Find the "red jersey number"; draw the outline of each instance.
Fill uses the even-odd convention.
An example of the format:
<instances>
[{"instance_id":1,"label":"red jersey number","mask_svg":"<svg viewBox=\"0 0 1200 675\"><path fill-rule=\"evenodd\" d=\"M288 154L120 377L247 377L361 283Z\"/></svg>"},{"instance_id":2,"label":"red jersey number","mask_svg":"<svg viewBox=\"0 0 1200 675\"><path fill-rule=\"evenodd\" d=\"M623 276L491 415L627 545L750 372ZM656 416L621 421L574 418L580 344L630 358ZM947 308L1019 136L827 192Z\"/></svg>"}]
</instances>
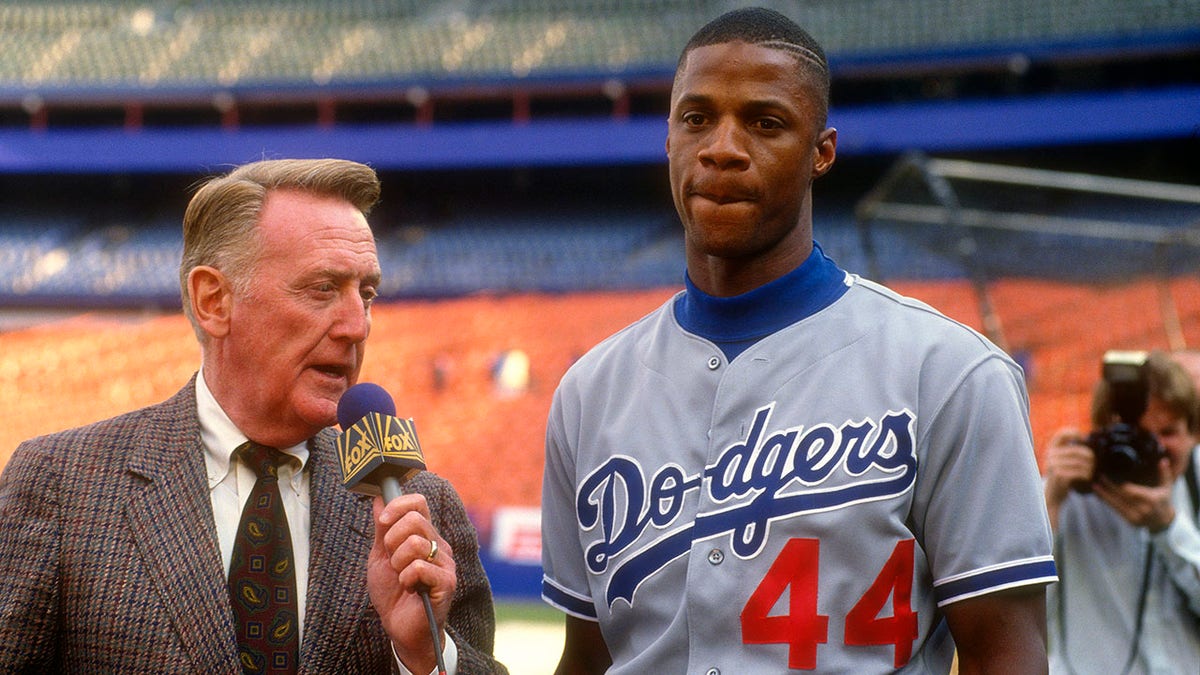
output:
<instances>
[{"instance_id":1,"label":"red jersey number","mask_svg":"<svg viewBox=\"0 0 1200 675\"><path fill-rule=\"evenodd\" d=\"M828 616L818 614L819 539L796 539L787 542L742 610L741 617L743 644L787 644L789 648L788 666L792 669L814 670L817 666L817 646L828 641ZM912 610L911 597L914 568L914 539L899 541L887 562L845 618L844 635L846 644L855 646L894 645L894 666L899 669L911 659L913 643L918 636L917 614ZM770 611L789 588L787 614L773 615ZM892 603L892 616L880 616L890 596Z\"/></svg>"}]
</instances>

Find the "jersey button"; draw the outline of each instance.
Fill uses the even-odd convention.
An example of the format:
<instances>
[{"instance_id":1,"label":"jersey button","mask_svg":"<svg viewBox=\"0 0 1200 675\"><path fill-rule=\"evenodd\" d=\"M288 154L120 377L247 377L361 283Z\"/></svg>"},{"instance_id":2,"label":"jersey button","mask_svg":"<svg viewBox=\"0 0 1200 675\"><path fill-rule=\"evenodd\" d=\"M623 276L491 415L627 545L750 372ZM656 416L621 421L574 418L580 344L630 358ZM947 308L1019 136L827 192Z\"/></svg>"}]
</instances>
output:
<instances>
[{"instance_id":1,"label":"jersey button","mask_svg":"<svg viewBox=\"0 0 1200 675\"><path fill-rule=\"evenodd\" d=\"M721 363L720 359L716 356L711 356L707 364L710 370L715 370L720 367Z\"/></svg>"},{"instance_id":2,"label":"jersey button","mask_svg":"<svg viewBox=\"0 0 1200 675\"><path fill-rule=\"evenodd\" d=\"M713 565L718 565L722 563L724 559L724 553L719 549L712 549L708 555L708 561Z\"/></svg>"},{"instance_id":3,"label":"jersey button","mask_svg":"<svg viewBox=\"0 0 1200 675\"><path fill-rule=\"evenodd\" d=\"M706 675L720 675L720 670L717 668L711 668L706 671Z\"/></svg>"}]
</instances>

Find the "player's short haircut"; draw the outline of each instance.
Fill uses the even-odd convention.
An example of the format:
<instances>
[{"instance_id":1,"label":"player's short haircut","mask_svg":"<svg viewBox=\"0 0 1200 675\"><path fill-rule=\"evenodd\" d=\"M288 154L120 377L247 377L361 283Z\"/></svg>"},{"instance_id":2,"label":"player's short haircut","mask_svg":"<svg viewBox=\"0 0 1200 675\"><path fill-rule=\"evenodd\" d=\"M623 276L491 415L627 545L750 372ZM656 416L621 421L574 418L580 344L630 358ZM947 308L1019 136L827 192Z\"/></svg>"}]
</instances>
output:
<instances>
[{"instance_id":1,"label":"player's short haircut","mask_svg":"<svg viewBox=\"0 0 1200 675\"><path fill-rule=\"evenodd\" d=\"M827 59L821 45L807 32L786 16L771 9L752 7L730 11L711 21L696 32L682 50L677 66L676 75L682 69L690 52L696 48L733 42L742 42L788 52L796 58L800 68L798 72L814 86L818 94L821 105L819 126L824 127L829 104L830 74Z\"/></svg>"}]
</instances>

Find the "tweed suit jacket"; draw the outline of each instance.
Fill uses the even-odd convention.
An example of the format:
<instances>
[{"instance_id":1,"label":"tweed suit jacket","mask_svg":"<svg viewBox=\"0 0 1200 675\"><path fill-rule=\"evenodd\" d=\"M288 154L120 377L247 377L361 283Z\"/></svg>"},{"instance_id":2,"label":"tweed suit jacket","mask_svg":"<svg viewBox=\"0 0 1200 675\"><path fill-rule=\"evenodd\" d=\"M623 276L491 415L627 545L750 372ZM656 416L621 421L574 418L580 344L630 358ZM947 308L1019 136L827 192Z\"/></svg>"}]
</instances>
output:
<instances>
[{"instance_id":1,"label":"tweed suit jacket","mask_svg":"<svg viewBox=\"0 0 1200 675\"><path fill-rule=\"evenodd\" d=\"M199 431L194 380L167 401L105 421L21 443L0 478L0 673L215 673L240 674L232 614L213 518ZM391 673L392 661L389 643L366 592L366 559L375 534L370 499L342 488L333 430L327 429L310 441L311 502L310 565L300 673ZM459 581L447 629L459 648L459 673L505 673L493 659L494 615L489 585L479 560L476 534L454 489L443 479L425 471L405 487L427 495L436 528L454 549Z\"/></svg>"}]
</instances>

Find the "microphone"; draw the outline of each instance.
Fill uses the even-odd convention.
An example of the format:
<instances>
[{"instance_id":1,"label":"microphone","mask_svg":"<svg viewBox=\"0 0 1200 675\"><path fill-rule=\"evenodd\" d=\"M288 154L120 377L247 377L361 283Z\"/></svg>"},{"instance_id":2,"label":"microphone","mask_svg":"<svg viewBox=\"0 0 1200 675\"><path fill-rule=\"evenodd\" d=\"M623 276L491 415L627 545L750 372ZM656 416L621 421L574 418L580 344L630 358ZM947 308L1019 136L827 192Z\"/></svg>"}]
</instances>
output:
<instances>
[{"instance_id":1,"label":"microphone","mask_svg":"<svg viewBox=\"0 0 1200 675\"><path fill-rule=\"evenodd\" d=\"M418 472L427 469L413 420L397 418L394 400L381 386L371 383L360 383L349 388L337 403L337 419L344 432L336 439L344 486L355 492L374 496L382 494L386 502L403 494L402 486Z\"/></svg>"},{"instance_id":2,"label":"microphone","mask_svg":"<svg viewBox=\"0 0 1200 675\"><path fill-rule=\"evenodd\" d=\"M403 484L426 467L413 420L397 418L394 400L381 386L371 383L359 383L347 389L338 402L337 417L343 432L337 437L337 448L344 486L354 492L370 495L382 495L386 503L403 494ZM423 602L440 674L446 673L440 636L427 589L421 588L419 592Z\"/></svg>"}]
</instances>

